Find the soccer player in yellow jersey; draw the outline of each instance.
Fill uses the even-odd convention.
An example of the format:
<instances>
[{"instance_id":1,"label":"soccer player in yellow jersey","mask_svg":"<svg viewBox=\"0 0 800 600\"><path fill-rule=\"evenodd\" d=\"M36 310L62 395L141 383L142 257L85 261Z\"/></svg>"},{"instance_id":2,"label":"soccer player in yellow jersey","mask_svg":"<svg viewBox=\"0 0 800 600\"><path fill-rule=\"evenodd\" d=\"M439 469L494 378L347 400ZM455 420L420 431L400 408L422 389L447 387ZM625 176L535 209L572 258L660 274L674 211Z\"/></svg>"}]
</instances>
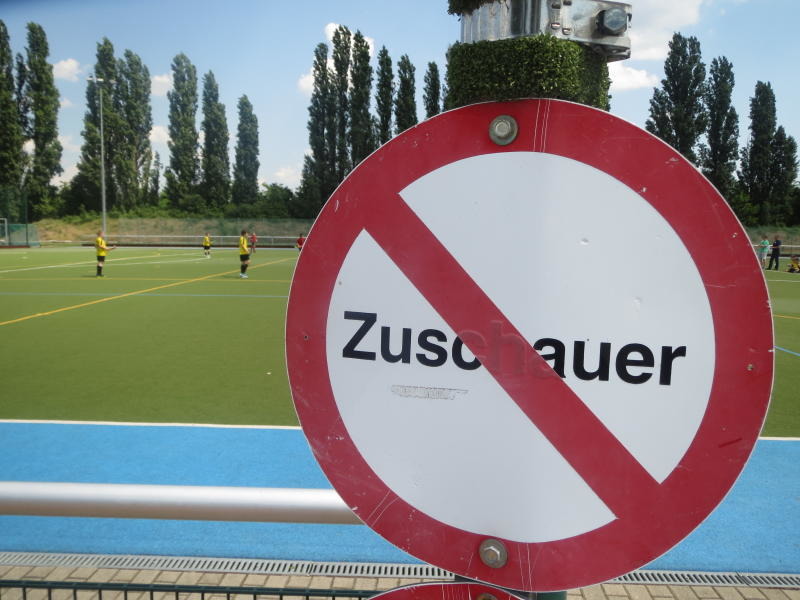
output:
<instances>
[{"instance_id":1,"label":"soccer player in yellow jersey","mask_svg":"<svg viewBox=\"0 0 800 600\"><path fill-rule=\"evenodd\" d=\"M97 260L97 266L96 277L103 277L102 271L107 253L116 247L108 247L104 238L104 232L99 230L95 243Z\"/></svg>"},{"instance_id":2,"label":"soccer player in yellow jersey","mask_svg":"<svg viewBox=\"0 0 800 600\"><path fill-rule=\"evenodd\" d=\"M207 231L202 242L205 257L210 259L210 250L212 242L210 236Z\"/></svg>"},{"instance_id":3,"label":"soccer player in yellow jersey","mask_svg":"<svg viewBox=\"0 0 800 600\"><path fill-rule=\"evenodd\" d=\"M240 236L239 241L240 269L240 278L248 278L246 271L249 264L249 260L250 256L249 251L247 235L247 231L243 229Z\"/></svg>"}]
</instances>

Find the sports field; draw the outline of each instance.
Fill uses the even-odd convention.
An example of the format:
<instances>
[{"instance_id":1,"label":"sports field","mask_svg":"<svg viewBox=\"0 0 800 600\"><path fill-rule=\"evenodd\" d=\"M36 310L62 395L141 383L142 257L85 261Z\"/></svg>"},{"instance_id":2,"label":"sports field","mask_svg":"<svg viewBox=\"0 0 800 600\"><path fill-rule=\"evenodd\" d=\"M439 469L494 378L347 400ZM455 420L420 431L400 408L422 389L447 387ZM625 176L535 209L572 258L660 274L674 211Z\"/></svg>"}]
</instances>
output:
<instances>
[{"instance_id":1,"label":"sports field","mask_svg":"<svg viewBox=\"0 0 800 600\"><path fill-rule=\"evenodd\" d=\"M289 394L284 357L284 322L288 291L297 253L293 250L261 250L252 256L247 280L240 279L237 249L213 250L211 259L205 259L201 249L117 249L108 257L103 278L95 278L94 248L13 249L0 252L0 384L2 391L0 418L101 421L297 425Z\"/></svg>"},{"instance_id":2,"label":"sports field","mask_svg":"<svg viewBox=\"0 0 800 600\"><path fill-rule=\"evenodd\" d=\"M217 249L208 261L199 249L116 249L108 259L103 278L96 278L93 248L68 247L2 250L0 258L0 419L275 425L297 425L288 389L283 343L286 302L297 251L260 249L252 258L247 281L239 278L237 250ZM797 400L800 383L800 276L781 272L767 272L775 319L776 377L772 403L763 436L800 437L800 407Z\"/></svg>"}]
</instances>

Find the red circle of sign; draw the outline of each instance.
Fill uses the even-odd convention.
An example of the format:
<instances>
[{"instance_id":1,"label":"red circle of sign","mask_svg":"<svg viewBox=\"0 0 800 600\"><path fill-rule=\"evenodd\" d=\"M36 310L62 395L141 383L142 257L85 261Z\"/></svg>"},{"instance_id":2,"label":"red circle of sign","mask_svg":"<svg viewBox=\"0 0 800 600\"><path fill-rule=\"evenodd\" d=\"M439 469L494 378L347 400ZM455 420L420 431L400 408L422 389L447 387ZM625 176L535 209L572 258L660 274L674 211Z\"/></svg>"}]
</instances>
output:
<instances>
[{"instance_id":1,"label":"red circle of sign","mask_svg":"<svg viewBox=\"0 0 800 600\"><path fill-rule=\"evenodd\" d=\"M491 598L495 600L521 600L520 596L514 595L505 590L482 584L469 582L455 582L453 583L422 583L402 587L383 592L371 597L376 600L479 600L482 596L487 599Z\"/></svg>"},{"instance_id":2,"label":"red circle of sign","mask_svg":"<svg viewBox=\"0 0 800 600\"><path fill-rule=\"evenodd\" d=\"M517 590L546 591L571 589L607 580L640 567L667 551L692 531L718 505L734 483L753 449L766 413L773 380L772 321L764 279L747 236L726 203L708 181L676 151L648 133L608 113L577 104L552 100L526 100L472 105L437 116L400 135L371 155L343 182L324 207L305 244L294 275L287 314L286 342L287 364L295 409L316 457L336 491L365 523L392 543L420 559L463 576ZM326 355L327 317L336 277L359 231L372 226L393 227L390 206L405 187L426 174L461 159L502 152L541 152L573 159L609 174L645 199L673 228L694 260L705 287L713 319L716 353L712 386L706 412L691 445L673 472L662 483L640 490L635 481L614 481L629 499L625 513L604 526L567 539L538 543L504 540L509 562L501 568L486 567L477 554L485 535L462 530L433 519L398 497L366 463L351 439L339 413L331 386ZM519 136L508 146L496 146L488 136L488 125L500 114L511 115L519 125Z\"/></svg>"}]
</instances>

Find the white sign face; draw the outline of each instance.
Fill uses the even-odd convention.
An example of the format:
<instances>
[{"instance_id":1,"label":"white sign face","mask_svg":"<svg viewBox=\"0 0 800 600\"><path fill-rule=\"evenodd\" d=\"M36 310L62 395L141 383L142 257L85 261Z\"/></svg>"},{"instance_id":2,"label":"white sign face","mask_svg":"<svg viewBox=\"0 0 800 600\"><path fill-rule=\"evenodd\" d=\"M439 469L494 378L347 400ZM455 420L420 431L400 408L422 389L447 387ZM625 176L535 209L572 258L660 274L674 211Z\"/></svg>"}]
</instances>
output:
<instances>
[{"instance_id":1,"label":"white sign face","mask_svg":"<svg viewBox=\"0 0 800 600\"><path fill-rule=\"evenodd\" d=\"M674 470L694 439L708 405L715 365L715 337L709 300L692 256L666 220L638 194L604 172L566 157L543 153L509 152L474 156L435 169L399 192L401 197L516 328L655 481L661 482ZM359 233L338 273L327 316L326 348L332 391L345 428L365 462L403 501L440 522L467 531L520 542L546 542L575 536L610 523L616 516L544 436L366 231ZM499 335L483 342L485 360L521 360L520 340Z\"/></svg>"}]
</instances>

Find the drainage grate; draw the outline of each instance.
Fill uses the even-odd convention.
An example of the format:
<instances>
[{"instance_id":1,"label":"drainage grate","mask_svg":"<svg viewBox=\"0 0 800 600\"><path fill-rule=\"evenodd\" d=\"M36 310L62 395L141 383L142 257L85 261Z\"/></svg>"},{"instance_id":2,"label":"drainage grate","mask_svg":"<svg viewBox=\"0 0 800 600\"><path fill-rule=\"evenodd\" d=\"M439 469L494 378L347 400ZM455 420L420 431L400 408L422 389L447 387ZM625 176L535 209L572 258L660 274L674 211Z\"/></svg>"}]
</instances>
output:
<instances>
[{"instance_id":1,"label":"drainage grate","mask_svg":"<svg viewBox=\"0 0 800 600\"><path fill-rule=\"evenodd\" d=\"M230 558L182 557L135 555L110 555L88 554L10 552L0 552L0 565L40 567L44 566L130 569L288 575L371 577L383 577L452 580L453 574L440 568L425 564L358 563L275 560ZM800 575L751 573L641 570L612 579L611 583L658 585L731 586L771 588L800 588Z\"/></svg>"},{"instance_id":2,"label":"drainage grate","mask_svg":"<svg viewBox=\"0 0 800 600\"><path fill-rule=\"evenodd\" d=\"M276 560L256 559L154 556L140 555L108 555L52 553L0 552L0 564L11 566L45 566L159 570L170 571L191 571L283 575L387 577L437 579L453 579L453 574L432 565L422 564L355 563Z\"/></svg>"},{"instance_id":3,"label":"drainage grate","mask_svg":"<svg viewBox=\"0 0 800 600\"><path fill-rule=\"evenodd\" d=\"M646 584L678 585L715 586L732 586L774 588L800 588L800 575L723 572L669 571L647 570L640 570L621 576L611 581L615 583Z\"/></svg>"}]
</instances>

